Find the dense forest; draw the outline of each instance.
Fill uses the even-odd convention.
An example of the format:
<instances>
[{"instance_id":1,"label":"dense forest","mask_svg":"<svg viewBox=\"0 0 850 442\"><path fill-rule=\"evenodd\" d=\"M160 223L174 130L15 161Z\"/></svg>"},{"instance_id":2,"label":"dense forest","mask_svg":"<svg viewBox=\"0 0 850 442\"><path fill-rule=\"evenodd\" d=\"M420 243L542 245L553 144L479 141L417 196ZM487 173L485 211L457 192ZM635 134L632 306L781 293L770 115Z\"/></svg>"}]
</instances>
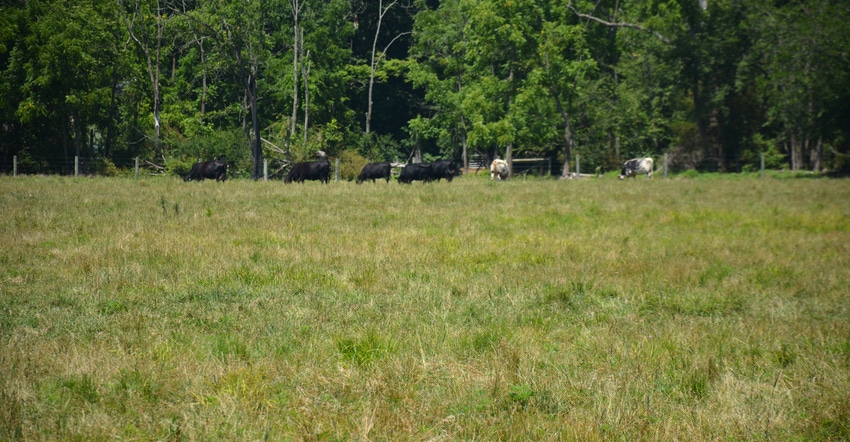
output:
<instances>
[{"instance_id":1,"label":"dense forest","mask_svg":"<svg viewBox=\"0 0 850 442\"><path fill-rule=\"evenodd\" d=\"M139 156L147 167L162 173L181 173L199 159L226 158L234 175L258 179L267 160L273 173L322 149L344 161L405 161L439 158L549 158L560 175L579 154L583 168L614 169L629 157L666 155L672 169L735 172L757 169L763 156L769 168L837 172L850 169L850 4L844 0L657 0L634 2L615 0L245 0L3 0L0 9L0 173L10 173L13 156L21 170L37 173L70 173L77 156L89 174L110 174L127 167Z\"/></svg>"}]
</instances>

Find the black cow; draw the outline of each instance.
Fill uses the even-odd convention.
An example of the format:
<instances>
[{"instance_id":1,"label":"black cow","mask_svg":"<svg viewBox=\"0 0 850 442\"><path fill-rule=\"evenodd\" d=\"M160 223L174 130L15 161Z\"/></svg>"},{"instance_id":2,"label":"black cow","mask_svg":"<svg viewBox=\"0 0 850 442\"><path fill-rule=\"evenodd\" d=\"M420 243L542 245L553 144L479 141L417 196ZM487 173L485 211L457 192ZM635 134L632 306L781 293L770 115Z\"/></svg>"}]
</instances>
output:
<instances>
[{"instance_id":1,"label":"black cow","mask_svg":"<svg viewBox=\"0 0 850 442\"><path fill-rule=\"evenodd\" d=\"M284 180L285 183L298 182L302 183L306 180L320 181L326 184L329 182L330 166L327 156L323 151L319 151L315 154L319 157L319 161L307 162L303 162L294 164Z\"/></svg>"},{"instance_id":2,"label":"black cow","mask_svg":"<svg viewBox=\"0 0 850 442\"><path fill-rule=\"evenodd\" d=\"M391 164L388 162L381 162L377 163L366 164L355 182L358 184L371 179L373 183L378 179L384 179L388 182L390 181L391 171Z\"/></svg>"},{"instance_id":3,"label":"black cow","mask_svg":"<svg viewBox=\"0 0 850 442\"><path fill-rule=\"evenodd\" d=\"M223 182L226 180L227 166L226 162L218 160L202 162L195 163L189 173L184 177L184 181L212 179Z\"/></svg>"},{"instance_id":4,"label":"black cow","mask_svg":"<svg viewBox=\"0 0 850 442\"><path fill-rule=\"evenodd\" d=\"M454 176L458 174L459 170L456 166L454 160L438 160L431 163L432 178L438 181L444 177L449 183L453 180Z\"/></svg>"},{"instance_id":5,"label":"black cow","mask_svg":"<svg viewBox=\"0 0 850 442\"><path fill-rule=\"evenodd\" d=\"M416 180L426 182L431 181L435 179L433 173L430 163L412 163L404 166L398 178L399 183L405 183L409 184Z\"/></svg>"}]
</instances>

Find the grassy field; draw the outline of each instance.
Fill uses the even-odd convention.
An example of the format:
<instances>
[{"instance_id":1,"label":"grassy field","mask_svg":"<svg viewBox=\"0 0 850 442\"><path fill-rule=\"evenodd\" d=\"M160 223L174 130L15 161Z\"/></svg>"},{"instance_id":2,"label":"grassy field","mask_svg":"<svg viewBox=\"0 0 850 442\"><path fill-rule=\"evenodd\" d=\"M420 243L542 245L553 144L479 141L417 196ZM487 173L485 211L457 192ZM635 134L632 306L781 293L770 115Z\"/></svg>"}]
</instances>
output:
<instances>
[{"instance_id":1,"label":"grassy field","mask_svg":"<svg viewBox=\"0 0 850 442\"><path fill-rule=\"evenodd\" d=\"M621 182L611 178L571 181L519 180L497 183L471 177L425 185L335 183L294 185L245 181L186 183L176 179L0 177L0 440L733 440L848 440L850 430L850 181L841 179L707 178Z\"/></svg>"}]
</instances>

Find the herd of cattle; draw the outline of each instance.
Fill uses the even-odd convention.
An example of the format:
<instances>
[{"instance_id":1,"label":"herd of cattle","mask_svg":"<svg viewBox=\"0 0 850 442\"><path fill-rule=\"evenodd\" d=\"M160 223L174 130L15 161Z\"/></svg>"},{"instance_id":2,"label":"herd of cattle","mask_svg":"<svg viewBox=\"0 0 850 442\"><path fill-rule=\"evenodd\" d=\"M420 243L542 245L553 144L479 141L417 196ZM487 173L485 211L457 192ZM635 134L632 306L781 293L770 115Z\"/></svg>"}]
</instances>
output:
<instances>
[{"instance_id":1,"label":"herd of cattle","mask_svg":"<svg viewBox=\"0 0 850 442\"><path fill-rule=\"evenodd\" d=\"M409 184L415 181L429 182L434 181L439 181L444 178L450 183L455 175L460 175L460 170L453 160L439 160L429 163L416 163L404 165L398 177L398 183ZM317 181L328 184L330 175L330 166L327 156L324 152L318 151L318 161L302 162L293 164L284 180L285 183L298 182L302 183L306 180ZM226 181L227 164L223 161L215 160L196 163L188 174L184 177L184 181L211 179L218 181ZM389 183L393 164L388 162L368 163L362 170L356 181L358 185L367 180L374 182L382 179ZM653 169L653 158L637 158L626 161L618 178L622 179L644 174L651 180ZM490 164L491 180L502 180L508 178L510 170L506 160L496 159Z\"/></svg>"}]
</instances>

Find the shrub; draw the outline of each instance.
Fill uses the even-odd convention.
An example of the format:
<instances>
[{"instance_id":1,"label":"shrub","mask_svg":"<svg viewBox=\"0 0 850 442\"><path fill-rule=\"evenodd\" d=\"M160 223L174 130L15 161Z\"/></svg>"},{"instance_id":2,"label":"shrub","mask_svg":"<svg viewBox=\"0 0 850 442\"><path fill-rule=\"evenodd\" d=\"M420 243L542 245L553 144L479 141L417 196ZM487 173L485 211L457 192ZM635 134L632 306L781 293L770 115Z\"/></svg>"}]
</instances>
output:
<instances>
[{"instance_id":1,"label":"shrub","mask_svg":"<svg viewBox=\"0 0 850 442\"><path fill-rule=\"evenodd\" d=\"M346 150L341 153L339 157L340 161L339 166L340 178L349 181L355 180L362 170L365 165L368 164L368 160L358 153L359 152Z\"/></svg>"}]
</instances>

